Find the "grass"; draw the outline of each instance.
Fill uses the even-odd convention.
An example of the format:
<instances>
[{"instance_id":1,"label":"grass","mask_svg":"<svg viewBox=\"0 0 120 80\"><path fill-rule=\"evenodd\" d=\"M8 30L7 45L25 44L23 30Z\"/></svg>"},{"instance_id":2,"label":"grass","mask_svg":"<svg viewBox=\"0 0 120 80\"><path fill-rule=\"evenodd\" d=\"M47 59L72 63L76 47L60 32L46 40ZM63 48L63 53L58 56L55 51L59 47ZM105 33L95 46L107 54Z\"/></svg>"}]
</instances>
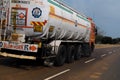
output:
<instances>
[{"instance_id":1,"label":"grass","mask_svg":"<svg viewBox=\"0 0 120 80\"><path fill-rule=\"evenodd\" d=\"M102 48L115 47L120 46L120 44L95 44L95 48Z\"/></svg>"}]
</instances>

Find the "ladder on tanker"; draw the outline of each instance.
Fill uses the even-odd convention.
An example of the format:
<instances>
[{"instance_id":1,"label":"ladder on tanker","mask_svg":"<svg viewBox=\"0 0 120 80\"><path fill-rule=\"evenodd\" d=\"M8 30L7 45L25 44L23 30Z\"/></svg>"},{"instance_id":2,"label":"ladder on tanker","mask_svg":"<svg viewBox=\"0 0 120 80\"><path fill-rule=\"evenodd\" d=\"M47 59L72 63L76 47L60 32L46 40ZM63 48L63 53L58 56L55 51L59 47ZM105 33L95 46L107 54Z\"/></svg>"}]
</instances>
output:
<instances>
[{"instance_id":1,"label":"ladder on tanker","mask_svg":"<svg viewBox=\"0 0 120 80\"><path fill-rule=\"evenodd\" d=\"M5 40L6 36L7 22L8 8L8 6L9 0L1 0L0 3L0 41Z\"/></svg>"}]
</instances>

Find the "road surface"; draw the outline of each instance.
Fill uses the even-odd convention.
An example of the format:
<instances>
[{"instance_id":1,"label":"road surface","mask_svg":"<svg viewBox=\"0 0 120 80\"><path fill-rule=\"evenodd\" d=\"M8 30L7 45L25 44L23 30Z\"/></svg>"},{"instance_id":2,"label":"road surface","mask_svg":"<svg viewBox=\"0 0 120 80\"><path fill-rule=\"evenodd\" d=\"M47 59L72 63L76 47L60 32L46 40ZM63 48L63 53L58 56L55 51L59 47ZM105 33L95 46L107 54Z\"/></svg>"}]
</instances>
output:
<instances>
[{"instance_id":1,"label":"road surface","mask_svg":"<svg viewBox=\"0 0 120 80\"><path fill-rule=\"evenodd\" d=\"M92 55L92 57L86 58L81 58L81 59L70 64L67 64L67 62L64 66L58 67L53 67L55 66L49 67L48 67L40 65L40 63L33 61L27 60L23 60L7 58L0 57L0 80L120 80L120 47L114 47L110 48L96 49Z\"/></svg>"}]
</instances>

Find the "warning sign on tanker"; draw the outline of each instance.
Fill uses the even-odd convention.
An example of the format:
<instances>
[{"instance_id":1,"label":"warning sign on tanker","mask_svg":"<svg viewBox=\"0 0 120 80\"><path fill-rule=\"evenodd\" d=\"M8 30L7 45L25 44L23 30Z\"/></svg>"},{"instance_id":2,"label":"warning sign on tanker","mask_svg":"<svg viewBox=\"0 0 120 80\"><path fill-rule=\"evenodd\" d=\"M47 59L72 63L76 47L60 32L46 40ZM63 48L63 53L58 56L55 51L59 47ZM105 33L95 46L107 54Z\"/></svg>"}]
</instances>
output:
<instances>
[{"instance_id":1,"label":"warning sign on tanker","mask_svg":"<svg viewBox=\"0 0 120 80\"><path fill-rule=\"evenodd\" d=\"M14 23L16 23L17 26L25 26L26 24L26 16L27 18L26 13L26 9L12 9L12 16L11 14L12 21L11 22L14 26ZM14 22L15 20L16 22Z\"/></svg>"}]
</instances>

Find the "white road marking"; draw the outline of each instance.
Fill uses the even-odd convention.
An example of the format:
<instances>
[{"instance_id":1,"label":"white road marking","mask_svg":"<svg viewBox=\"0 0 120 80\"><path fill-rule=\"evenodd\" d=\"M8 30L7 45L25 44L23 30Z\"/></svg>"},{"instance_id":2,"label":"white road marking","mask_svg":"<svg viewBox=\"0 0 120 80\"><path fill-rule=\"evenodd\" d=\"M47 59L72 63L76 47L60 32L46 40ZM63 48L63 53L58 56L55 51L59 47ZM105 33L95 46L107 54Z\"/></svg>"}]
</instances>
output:
<instances>
[{"instance_id":1,"label":"white road marking","mask_svg":"<svg viewBox=\"0 0 120 80\"><path fill-rule=\"evenodd\" d=\"M58 76L70 71L70 69L66 69L68 70L65 70L61 72L49 77L43 80L50 80Z\"/></svg>"},{"instance_id":2,"label":"white road marking","mask_svg":"<svg viewBox=\"0 0 120 80\"><path fill-rule=\"evenodd\" d=\"M84 62L87 63L88 63L93 61L97 58L92 58L94 59L91 59L87 61Z\"/></svg>"},{"instance_id":3,"label":"white road marking","mask_svg":"<svg viewBox=\"0 0 120 80\"><path fill-rule=\"evenodd\" d=\"M101 57L103 57L107 55L108 54L105 54L101 55Z\"/></svg>"}]
</instances>

